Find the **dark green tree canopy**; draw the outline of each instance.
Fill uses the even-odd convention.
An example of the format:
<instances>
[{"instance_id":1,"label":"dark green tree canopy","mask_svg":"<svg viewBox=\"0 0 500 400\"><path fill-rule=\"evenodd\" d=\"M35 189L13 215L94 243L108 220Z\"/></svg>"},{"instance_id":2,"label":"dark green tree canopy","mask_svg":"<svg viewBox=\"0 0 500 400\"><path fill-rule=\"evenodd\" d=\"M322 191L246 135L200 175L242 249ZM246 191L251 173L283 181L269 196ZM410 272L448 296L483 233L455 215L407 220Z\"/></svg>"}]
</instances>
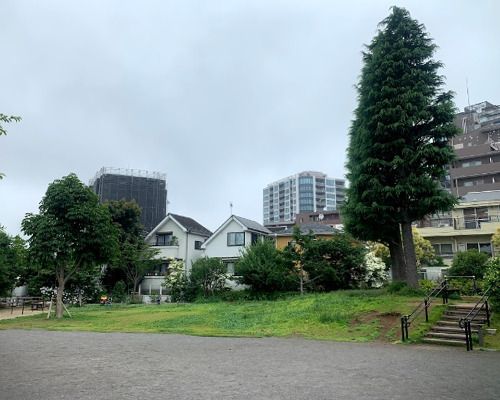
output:
<instances>
[{"instance_id":1,"label":"dark green tree canopy","mask_svg":"<svg viewBox=\"0 0 500 400\"><path fill-rule=\"evenodd\" d=\"M425 31L423 25L412 19L406 10L393 6L392 14L381 23L380 30L363 55L364 66L358 87L359 101L351 131L351 141L348 152L348 178L351 184L348 194L364 208L363 213L370 211L387 216L389 220L415 220L442 209L449 209L454 203L455 199L440 187L439 180L446 172L445 167L453 160L454 154L448 142L458 132L453 124L454 108L451 92L442 92L443 77L437 73L442 64L432 59L436 47Z\"/></svg>"},{"instance_id":2,"label":"dark green tree canopy","mask_svg":"<svg viewBox=\"0 0 500 400\"><path fill-rule=\"evenodd\" d=\"M347 191L347 200L343 210L346 229L360 239L381 241L401 246L398 237L402 235L406 262L413 264L415 259L411 236L411 222L437 211L451 209L456 199L442 188L439 182L446 173L446 166L453 160L454 154L449 141L457 132L453 119L455 110L452 100L452 93L443 91L442 87L444 78L438 73L442 64L432 58L436 48L422 25L412 18L406 9L393 7L390 15L380 24L378 32L363 54L363 66L358 86L358 104L350 131L350 142L348 150L347 175L350 185Z\"/></svg>"},{"instance_id":3,"label":"dark green tree canopy","mask_svg":"<svg viewBox=\"0 0 500 400\"><path fill-rule=\"evenodd\" d=\"M95 271L96 265L105 263L113 258L117 250L118 231L111 221L111 216L107 208L99 204L97 196L76 177L73 173L50 184L45 195L40 203L39 214L27 214L22 223L22 229L28 237L30 258L36 265L45 270L52 270L58 284L57 299L57 317L62 318L62 298L65 286L69 279L78 274Z\"/></svg>"}]
</instances>

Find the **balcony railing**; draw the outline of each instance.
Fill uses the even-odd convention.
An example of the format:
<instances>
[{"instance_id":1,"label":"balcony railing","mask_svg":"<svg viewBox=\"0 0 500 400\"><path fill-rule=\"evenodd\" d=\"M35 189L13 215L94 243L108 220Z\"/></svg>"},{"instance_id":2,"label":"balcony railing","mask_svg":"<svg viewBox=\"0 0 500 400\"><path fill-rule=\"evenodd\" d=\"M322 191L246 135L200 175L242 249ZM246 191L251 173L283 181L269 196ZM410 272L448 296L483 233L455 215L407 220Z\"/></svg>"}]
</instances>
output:
<instances>
[{"instance_id":1,"label":"balcony railing","mask_svg":"<svg viewBox=\"0 0 500 400\"><path fill-rule=\"evenodd\" d=\"M491 216L477 218L470 217L452 218L447 218L433 219L421 221L417 224L417 228L444 228L448 227L456 230L473 229L481 229L482 224L485 223L500 222L500 215L495 215Z\"/></svg>"}]
</instances>

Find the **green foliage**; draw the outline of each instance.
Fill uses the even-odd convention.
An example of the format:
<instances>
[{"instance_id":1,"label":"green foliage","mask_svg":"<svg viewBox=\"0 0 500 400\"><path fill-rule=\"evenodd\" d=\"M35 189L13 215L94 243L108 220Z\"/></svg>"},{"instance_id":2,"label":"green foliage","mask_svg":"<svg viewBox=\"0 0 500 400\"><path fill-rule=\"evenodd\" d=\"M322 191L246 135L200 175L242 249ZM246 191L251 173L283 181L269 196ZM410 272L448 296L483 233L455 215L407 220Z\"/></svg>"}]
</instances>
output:
<instances>
[{"instance_id":1,"label":"green foliage","mask_svg":"<svg viewBox=\"0 0 500 400\"><path fill-rule=\"evenodd\" d=\"M476 278L480 279L484 276L485 266L489 258L488 254L474 250L469 250L469 251L457 253L453 259L451 268L448 271L448 275L453 276L453 275L460 276L476 276Z\"/></svg>"},{"instance_id":2,"label":"green foliage","mask_svg":"<svg viewBox=\"0 0 500 400\"><path fill-rule=\"evenodd\" d=\"M406 282L398 281L394 281L389 284L387 288L388 293L395 294L402 296L416 296L420 297L426 295L425 289L409 287Z\"/></svg>"},{"instance_id":3,"label":"green foliage","mask_svg":"<svg viewBox=\"0 0 500 400\"><path fill-rule=\"evenodd\" d=\"M6 123L19 122L21 119L21 117L17 116L10 116L0 113L0 137L1 135L5 135L8 133L7 132L3 126L2 123Z\"/></svg>"},{"instance_id":4,"label":"green foliage","mask_svg":"<svg viewBox=\"0 0 500 400\"><path fill-rule=\"evenodd\" d=\"M144 275L158 263L156 259L158 252L146 244L142 236L143 228L140 221L141 210L135 201L119 200L121 201L112 201L105 203L111 215L113 222L119 233L119 250L107 269L106 276L106 283L112 287L115 283L114 279L118 280L125 276L127 281L133 289L133 293L137 291L137 286Z\"/></svg>"},{"instance_id":5,"label":"green foliage","mask_svg":"<svg viewBox=\"0 0 500 400\"><path fill-rule=\"evenodd\" d=\"M125 282L121 281L118 281L114 286L112 293L112 296L113 302L119 302L117 303L124 302L127 298L127 288Z\"/></svg>"},{"instance_id":6,"label":"green foliage","mask_svg":"<svg viewBox=\"0 0 500 400\"><path fill-rule=\"evenodd\" d=\"M223 291L226 283L226 268L223 262L218 258L203 257L198 259L193 263L189 279L194 286L200 288L205 296L212 296L217 293Z\"/></svg>"},{"instance_id":7,"label":"green foliage","mask_svg":"<svg viewBox=\"0 0 500 400\"><path fill-rule=\"evenodd\" d=\"M364 258L366 251L365 246L361 243L356 241L348 234L340 233L328 240L314 240L309 242L303 249L303 268L308 274L310 283L315 290L332 290L354 288L358 286L364 279L366 271Z\"/></svg>"},{"instance_id":8,"label":"green foliage","mask_svg":"<svg viewBox=\"0 0 500 400\"><path fill-rule=\"evenodd\" d=\"M431 292L437 285L438 284L434 281L426 279L422 279L420 280L419 281L419 287L427 294Z\"/></svg>"},{"instance_id":9,"label":"green foliage","mask_svg":"<svg viewBox=\"0 0 500 400\"><path fill-rule=\"evenodd\" d=\"M184 262L181 260L171 260L169 264L168 272L165 278L165 286L171 297L171 302L186 302L193 301L196 297L196 287L192 285L185 272Z\"/></svg>"},{"instance_id":10,"label":"green foliage","mask_svg":"<svg viewBox=\"0 0 500 400\"><path fill-rule=\"evenodd\" d=\"M298 286L298 281L297 277L294 273L293 264L285 260L282 253L276 249L272 241L265 240L259 241L246 249L236 264L236 273L239 277L239 282L250 286L253 291L260 292L267 292L295 290Z\"/></svg>"},{"instance_id":11,"label":"green foliage","mask_svg":"<svg viewBox=\"0 0 500 400\"><path fill-rule=\"evenodd\" d=\"M485 283L484 287L486 288L491 287L491 294L490 294L494 309L498 312L500 312L500 257L495 257L488 260L484 275Z\"/></svg>"},{"instance_id":12,"label":"green foliage","mask_svg":"<svg viewBox=\"0 0 500 400\"><path fill-rule=\"evenodd\" d=\"M11 292L17 284L21 284L27 263L27 252L24 240L18 236L12 237L7 234L2 226L0 226L0 295L10 296Z\"/></svg>"},{"instance_id":13,"label":"green foliage","mask_svg":"<svg viewBox=\"0 0 500 400\"><path fill-rule=\"evenodd\" d=\"M440 187L439 180L444 176L446 167L455 156L448 141L458 132L453 123L455 111L451 93L442 91L443 78L437 73L442 64L432 59L436 47L420 23L412 19L408 11L394 6L391 13L380 25L380 29L363 54L363 66L358 86L358 104L350 131L350 141L348 149L347 175L350 185L347 191L347 200L342 209L345 229L359 239L379 241L387 244L391 241L400 247L400 227L407 227L409 223L439 210L448 210L455 204L455 198ZM411 259L411 246L407 242L405 260ZM415 265L406 267L412 277L416 276ZM392 265L398 265L395 259Z\"/></svg>"},{"instance_id":14,"label":"green foliage","mask_svg":"<svg viewBox=\"0 0 500 400\"><path fill-rule=\"evenodd\" d=\"M40 203L39 214L27 214L22 223L22 229L28 237L30 259L38 268L47 272L51 271L58 285L57 302L57 317L62 318L62 298L66 283L78 273L83 273L96 271L98 265L110 261L114 256L117 250L117 231L111 221L111 217L106 207L100 205L97 196L76 177L73 173L50 184L45 195Z\"/></svg>"},{"instance_id":15,"label":"green foliage","mask_svg":"<svg viewBox=\"0 0 500 400\"><path fill-rule=\"evenodd\" d=\"M470 296L477 295L482 292L483 288L484 288L484 284L483 280L476 280L474 287L474 281L471 279L464 279L456 278L454 279L449 279L449 287L454 289L458 289L458 297L463 296Z\"/></svg>"},{"instance_id":16,"label":"green foliage","mask_svg":"<svg viewBox=\"0 0 500 400\"><path fill-rule=\"evenodd\" d=\"M1 113L0 114L0 136L8 134L7 133L7 132L5 128L4 128L2 124L4 123L19 122L21 119L21 117L15 116L8 116ZM5 174L0 173L0 180L3 179L4 175Z\"/></svg>"}]
</instances>

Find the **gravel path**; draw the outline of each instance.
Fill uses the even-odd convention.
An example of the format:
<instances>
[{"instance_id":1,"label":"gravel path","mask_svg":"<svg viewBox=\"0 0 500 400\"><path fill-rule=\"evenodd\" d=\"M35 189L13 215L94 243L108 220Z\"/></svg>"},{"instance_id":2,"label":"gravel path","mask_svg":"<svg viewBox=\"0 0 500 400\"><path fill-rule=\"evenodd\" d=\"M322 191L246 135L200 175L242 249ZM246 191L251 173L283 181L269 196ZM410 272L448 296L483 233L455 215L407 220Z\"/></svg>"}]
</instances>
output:
<instances>
[{"instance_id":1,"label":"gravel path","mask_svg":"<svg viewBox=\"0 0 500 400\"><path fill-rule=\"evenodd\" d=\"M500 352L467 352L461 348L340 343L292 339L206 338L176 335L31 331L0 330L0 399L47 399L222 399L402 399L406 400L449 399L500 399Z\"/></svg>"}]
</instances>

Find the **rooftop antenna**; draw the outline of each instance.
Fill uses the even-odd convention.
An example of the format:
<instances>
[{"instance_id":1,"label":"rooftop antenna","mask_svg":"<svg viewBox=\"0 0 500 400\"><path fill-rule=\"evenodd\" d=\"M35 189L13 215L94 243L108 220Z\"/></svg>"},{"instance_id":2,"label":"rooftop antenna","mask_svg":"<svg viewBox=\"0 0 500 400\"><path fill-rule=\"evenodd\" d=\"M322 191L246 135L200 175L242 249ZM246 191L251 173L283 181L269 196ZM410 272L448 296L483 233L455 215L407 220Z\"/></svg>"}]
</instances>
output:
<instances>
[{"instance_id":1,"label":"rooftop antenna","mask_svg":"<svg viewBox=\"0 0 500 400\"><path fill-rule=\"evenodd\" d=\"M466 76L466 87L467 99L469 110L470 112L470 101L469 90L468 83L468 79Z\"/></svg>"},{"instance_id":2,"label":"rooftop antenna","mask_svg":"<svg viewBox=\"0 0 500 400\"><path fill-rule=\"evenodd\" d=\"M230 215L233 215L233 204L230 200L229 204L230 208Z\"/></svg>"}]
</instances>

